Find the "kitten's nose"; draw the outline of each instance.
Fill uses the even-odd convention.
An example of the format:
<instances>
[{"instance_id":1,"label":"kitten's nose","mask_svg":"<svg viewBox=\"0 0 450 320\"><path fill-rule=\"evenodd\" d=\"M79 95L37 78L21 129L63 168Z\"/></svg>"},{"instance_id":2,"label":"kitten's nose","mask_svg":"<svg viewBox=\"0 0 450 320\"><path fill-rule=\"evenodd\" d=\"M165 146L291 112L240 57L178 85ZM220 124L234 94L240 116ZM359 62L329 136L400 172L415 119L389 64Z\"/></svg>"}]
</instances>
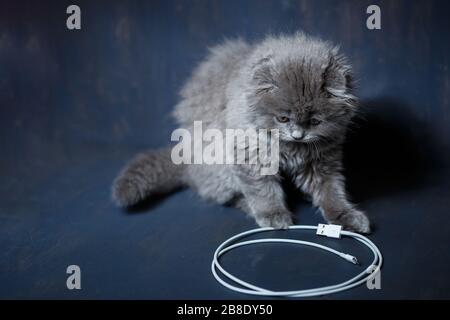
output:
<instances>
[{"instance_id":1,"label":"kitten's nose","mask_svg":"<svg viewBox=\"0 0 450 320\"><path fill-rule=\"evenodd\" d=\"M292 132L291 135L295 140L302 140L305 136L305 135L304 131L296 130Z\"/></svg>"}]
</instances>

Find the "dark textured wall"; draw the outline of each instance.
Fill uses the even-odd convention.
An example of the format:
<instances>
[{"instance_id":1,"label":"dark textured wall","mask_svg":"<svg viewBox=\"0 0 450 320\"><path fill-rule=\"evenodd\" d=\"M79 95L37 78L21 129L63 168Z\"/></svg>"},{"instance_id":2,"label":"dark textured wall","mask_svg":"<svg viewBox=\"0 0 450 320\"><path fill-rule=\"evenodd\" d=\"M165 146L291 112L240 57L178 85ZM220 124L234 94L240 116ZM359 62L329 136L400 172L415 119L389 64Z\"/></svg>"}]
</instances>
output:
<instances>
[{"instance_id":1,"label":"dark textured wall","mask_svg":"<svg viewBox=\"0 0 450 320\"><path fill-rule=\"evenodd\" d=\"M8 117L15 120L3 126L2 137L11 132L33 132L36 137L54 143L62 141L112 143L130 143L146 145L165 143L172 124L166 115L176 101L176 92L191 70L205 55L207 46L217 44L225 38L240 36L250 40L259 39L268 33L293 32L300 29L340 44L344 52L349 55L359 78L360 95L363 99L380 101L386 99L398 104L403 117L412 117L421 122L422 127L416 130L418 139L423 135L419 131L430 130L439 142L449 146L449 76L448 5L446 1L378 1L382 9L382 31L369 31L365 25L366 15L365 10L372 1L204 1L77 1L82 10L82 31L68 31L65 25L67 1L3 1L1 11L1 39L0 45L2 118ZM25 135L19 142L30 143Z\"/></svg>"},{"instance_id":2,"label":"dark textured wall","mask_svg":"<svg viewBox=\"0 0 450 320\"><path fill-rule=\"evenodd\" d=\"M204 204L189 192L176 195L141 215L127 215L109 203L109 184L124 161L139 149L166 145L175 126L168 113L177 100L177 91L192 69L205 55L207 47L228 38L240 36L254 42L268 33L303 31L339 43L353 64L358 78L358 92L366 111L350 135L346 150L346 163L350 194L372 217L376 227L374 236L386 253L386 289L376 293L361 289L337 297L449 297L450 281L444 267L426 264L435 257L450 261L445 244L449 239L448 197L449 191L447 166L450 153L449 1L324 1L236 1L5 1L0 4L0 253L0 297L236 297L214 283L208 272L208 264L213 250L225 237L254 225L238 211ZM65 265L80 263L92 285L80 294L65 290ZM66 27L66 7L74 2L82 9L82 31L69 31ZM366 28L366 9L369 4L379 4L382 10L382 30L371 31ZM314 223L322 221L305 203L298 221ZM177 280L185 290L179 291L162 283L167 279ZM176 243L178 238L193 245L181 253ZM172 268L176 264L198 268L179 272ZM436 235L432 229L436 223L443 229ZM406 280L416 278L415 284Z\"/></svg>"}]
</instances>

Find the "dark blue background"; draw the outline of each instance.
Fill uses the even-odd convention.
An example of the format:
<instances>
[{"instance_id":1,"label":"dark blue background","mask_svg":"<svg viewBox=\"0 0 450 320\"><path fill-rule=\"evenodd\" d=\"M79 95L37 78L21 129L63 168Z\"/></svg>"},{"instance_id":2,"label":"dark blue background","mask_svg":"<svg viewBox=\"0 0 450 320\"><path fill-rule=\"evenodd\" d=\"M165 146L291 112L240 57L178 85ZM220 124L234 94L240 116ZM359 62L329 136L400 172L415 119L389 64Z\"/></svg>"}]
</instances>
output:
<instances>
[{"instance_id":1,"label":"dark blue background","mask_svg":"<svg viewBox=\"0 0 450 320\"><path fill-rule=\"evenodd\" d=\"M0 298L248 298L221 287L210 274L210 263L214 249L229 236L253 227L254 223L240 211L203 202L190 189L126 212L110 203L110 184L122 165L139 150L167 145L175 125L168 114L177 100L177 91L192 69L205 55L207 46L238 35L253 41L269 33L304 31L338 43L350 58L358 77L358 92L366 113L353 129L346 147L345 159L350 195L370 215L375 227L372 238L385 255L381 290L370 291L364 286L328 298L450 298L450 278L447 271L450 260L449 171L450 139L449 20L450 4L446 1L205 1L10 1L0 3ZM313 249L274 245L263 245L227 255L223 263L238 274L265 286L280 289L308 288L344 280L360 269ZM323 220L307 202L291 201L299 224L315 224ZM69 31L66 27L66 7L74 2L82 9L82 31ZM78 264L82 271L82 291L69 291L66 287L66 266ZM367 5L380 4L382 12L382 30L372 31L366 29ZM367 264L371 255L365 250L349 241L338 242L320 240L355 254Z\"/></svg>"}]
</instances>

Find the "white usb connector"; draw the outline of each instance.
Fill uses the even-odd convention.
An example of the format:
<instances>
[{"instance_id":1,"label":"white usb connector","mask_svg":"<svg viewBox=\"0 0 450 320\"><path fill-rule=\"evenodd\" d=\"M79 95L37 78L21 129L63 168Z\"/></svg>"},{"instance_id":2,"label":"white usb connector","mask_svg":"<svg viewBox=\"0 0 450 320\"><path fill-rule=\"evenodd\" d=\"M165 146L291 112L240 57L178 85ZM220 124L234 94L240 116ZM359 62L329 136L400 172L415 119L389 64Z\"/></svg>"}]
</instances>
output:
<instances>
[{"instance_id":1,"label":"white usb connector","mask_svg":"<svg viewBox=\"0 0 450 320\"><path fill-rule=\"evenodd\" d=\"M319 235L321 235L333 238L341 238L342 225L324 224L319 224L317 228L316 234Z\"/></svg>"}]
</instances>

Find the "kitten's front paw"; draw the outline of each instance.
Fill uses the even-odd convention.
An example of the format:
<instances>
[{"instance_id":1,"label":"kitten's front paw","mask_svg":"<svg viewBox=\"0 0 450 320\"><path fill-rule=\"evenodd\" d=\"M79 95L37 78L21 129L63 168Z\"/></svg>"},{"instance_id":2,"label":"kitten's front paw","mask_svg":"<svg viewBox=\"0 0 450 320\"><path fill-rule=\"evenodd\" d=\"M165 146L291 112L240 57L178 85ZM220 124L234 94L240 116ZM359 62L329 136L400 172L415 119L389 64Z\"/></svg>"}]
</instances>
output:
<instances>
[{"instance_id":1,"label":"kitten's front paw","mask_svg":"<svg viewBox=\"0 0 450 320\"><path fill-rule=\"evenodd\" d=\"M365 234L370 233L370 222L367 216L361 211L354 209L352 209L340 215L338 219L331 221L329 223L342 225L344 229L351 231L355 231L356 232Z\"/></svg>"},{"instance_id":2,"label":"kitten's front paw","mask_svg":"<svg viewBox=\"0 0 450 320\"><path fill-rule=\"evenodd\" d=\"M277 212L264 213L257 215L255 219L256 219L257 224L261 227L272 227L276 229L286 229L291 225L293 224L291 213L287 211L283 211L279 212L275 211Z\"/></svg>"},{"instance_id":3,"label":"kitten's front paw","mask_svg":"<svg viewBox=\"0 0 450 320\"><path fill-rule=\"evenodd\" d=\"M112 189L112 198L117 205L125 207L134 205L141 199L140 192L137 184L132 180L123 175L117 177L113 184Z\"/></svg>"}]
</instances>

